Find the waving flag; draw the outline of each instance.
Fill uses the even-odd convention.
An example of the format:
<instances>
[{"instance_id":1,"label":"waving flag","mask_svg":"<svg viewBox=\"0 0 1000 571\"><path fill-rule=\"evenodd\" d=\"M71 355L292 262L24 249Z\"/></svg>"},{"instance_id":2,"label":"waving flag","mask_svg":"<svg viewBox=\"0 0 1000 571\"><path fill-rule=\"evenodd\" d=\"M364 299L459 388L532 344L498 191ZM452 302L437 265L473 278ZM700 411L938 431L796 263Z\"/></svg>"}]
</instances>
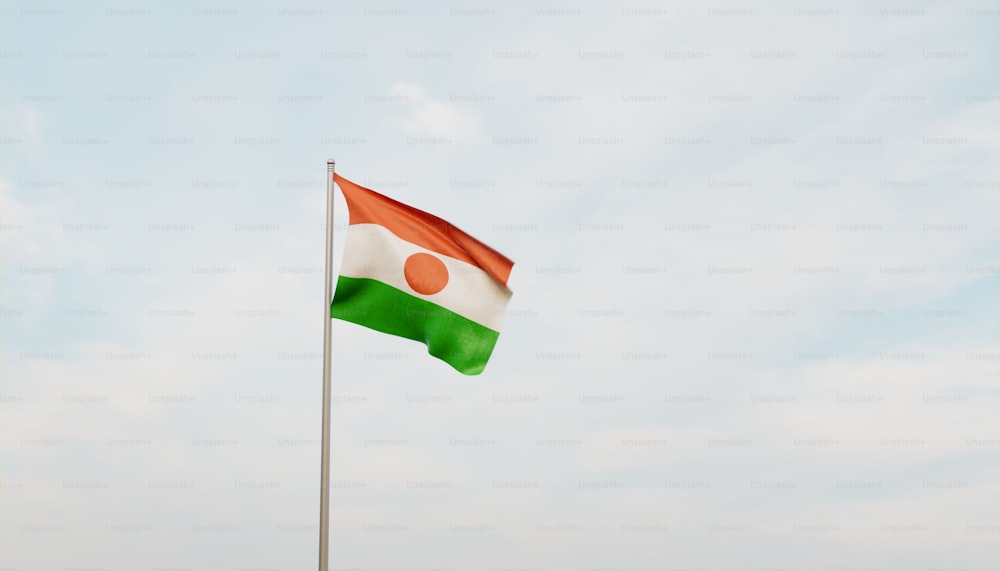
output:
<instances>
[{"instance_id":1,"label":"waving flag","mask_svg":"<svg viewBox=\"0 0 1000 571\"><path fill-rule=\"evenodd\" d=\"M334 179L346 198L349 211L349 224L341 269L331 307L331 316L379 331L425 343L430 354L443 360L462 373L472 375L482 373L498 338L506 306L512 294L507 285L513 262L498 252L442 219L389 198L335 174Z\"/></svg>"}]
</instances>

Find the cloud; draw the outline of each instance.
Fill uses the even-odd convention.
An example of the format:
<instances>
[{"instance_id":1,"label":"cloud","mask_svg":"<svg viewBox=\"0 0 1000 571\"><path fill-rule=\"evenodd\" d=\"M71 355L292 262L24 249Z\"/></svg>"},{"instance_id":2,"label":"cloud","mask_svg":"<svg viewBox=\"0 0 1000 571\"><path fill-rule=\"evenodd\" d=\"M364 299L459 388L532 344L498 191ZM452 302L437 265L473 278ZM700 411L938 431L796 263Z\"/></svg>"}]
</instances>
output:
<instances>
[{"instance_id":1,"label":"cloud","mask_svg":"<svg viewBox=\"0 0 1000 571\"><path fill-rule=\"evenodd\" d=\"M408 82L397 82L392 85L392 93L403 98L408 114L398 120L398 126L406 133L414 137L427 137L451 139L456 142L474 140L480 132L479 121L471 111L463 110L429 94L425 88L417 84Z\"/></svg>"}]
</instances>

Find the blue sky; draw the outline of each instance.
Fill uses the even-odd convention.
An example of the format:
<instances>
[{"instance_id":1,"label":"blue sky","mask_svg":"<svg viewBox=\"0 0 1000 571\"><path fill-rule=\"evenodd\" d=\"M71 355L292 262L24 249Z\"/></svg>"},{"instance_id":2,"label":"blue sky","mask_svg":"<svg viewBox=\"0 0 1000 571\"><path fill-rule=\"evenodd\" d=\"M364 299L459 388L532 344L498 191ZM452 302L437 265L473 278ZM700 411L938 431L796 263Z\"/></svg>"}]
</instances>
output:
<instances>
[{"instance_id":1,"label":"blue sky","mask_svg":"<svg viewBox=\"0 0 1000 571\"><path fill-rule=\"evenodd\" d=\"M985 3L840 4L806 8L793 3L531 4L123 3L6 2L0 24L0 562L3 569L305 569L315 565L319 459L325 160L347 178L450 220L515 260L512 302L494 357L481 377L464 378L413 343L335 321L331 569L992 569L998 565L998 121L997 8ZM347 212L340 196L336 203L337 265Z\"/></svg>"}]
</instances>

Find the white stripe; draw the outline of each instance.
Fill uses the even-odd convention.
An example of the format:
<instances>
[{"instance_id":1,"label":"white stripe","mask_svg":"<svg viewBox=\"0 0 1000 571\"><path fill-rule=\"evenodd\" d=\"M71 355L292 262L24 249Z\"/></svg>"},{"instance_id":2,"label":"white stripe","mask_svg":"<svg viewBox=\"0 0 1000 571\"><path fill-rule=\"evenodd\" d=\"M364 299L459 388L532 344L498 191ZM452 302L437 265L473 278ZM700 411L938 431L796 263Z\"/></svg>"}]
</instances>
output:
<instances>
[{"instance_id":1,"label":"white stripe","mask_svg":"<svg viewBox=\"0 0 1000 571\"><path fill-rule=\"evenodd\" d=\"M493 330L499 331L503 321L505 308L513 293L480 268L459 260L423 248L400 238L384 227L376 224L355 224L349 225L340 274L346 277L375 279L418 298L429 301ZM407 283L402 269L405 261L410 255L421 252L430 254L445 263L449 276L448 284L438 293L427 295L417 293Z\"/></svg>"}]
</instances>

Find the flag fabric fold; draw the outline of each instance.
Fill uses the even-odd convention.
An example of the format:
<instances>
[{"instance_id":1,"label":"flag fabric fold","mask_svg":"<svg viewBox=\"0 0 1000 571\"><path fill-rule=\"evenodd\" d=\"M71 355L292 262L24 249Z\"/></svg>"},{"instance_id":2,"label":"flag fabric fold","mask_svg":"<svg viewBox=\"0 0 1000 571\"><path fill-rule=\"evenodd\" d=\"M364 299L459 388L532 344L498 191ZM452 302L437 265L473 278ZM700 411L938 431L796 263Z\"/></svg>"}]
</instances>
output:
<instances>
[{"instance_id":1,"label":"flag fabric fold","mask_svg":"<svg viewBox=\"0 0 1000 571\"><path fill-rule=\"evenodd\" d=\"M424 343L430 353L464 374L474 375L482 372L498 339L506 307L512 293L507 284L513 264L511 260L443 219L396 201L335 174L334 179L346 199L349 212L349 223L340 274L331 306L331 317L355 323L379 331Z\"/></svg>"}]
</instances>

